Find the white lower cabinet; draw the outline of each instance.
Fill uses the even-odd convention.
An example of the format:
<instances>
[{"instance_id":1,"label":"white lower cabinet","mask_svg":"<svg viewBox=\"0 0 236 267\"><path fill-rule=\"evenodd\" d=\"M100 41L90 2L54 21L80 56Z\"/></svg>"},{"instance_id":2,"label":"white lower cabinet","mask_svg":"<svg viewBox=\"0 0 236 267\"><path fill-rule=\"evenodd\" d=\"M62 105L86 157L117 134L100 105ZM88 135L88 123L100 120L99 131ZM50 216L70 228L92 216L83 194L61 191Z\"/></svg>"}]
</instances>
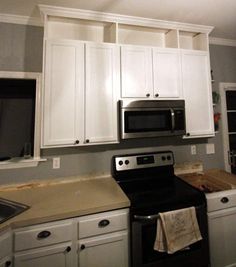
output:
<instances>
[{"instance_id":1,"label":"white lower cabinet","mask_svg":"<svg viewBox=\"0 0 236 267\"><path fill-rule=\"evenodd\" d=\"M6 233L1 234L0 239L0 267L8 267L13 266L12 263L12 236L11 231L4 232Z\"/></svg>"},{"instance_id":2,"label":"white lower cabinet","mask_svg":"<svg viewBox=\"0 0 236 267\"><path fill-rule=\"evenodd\" d=\"M72 218L67 220L63 220L21 228L14 230L14 266L19 267L47 267L51 266L64 267L72 267L74 258L75 250L72 243L73 235L73 222Z\"/></svg>"},{"instance_id":3,"label":"white lower cabinet","mask_svg":"<svg viewBox=\"0 0 236 267\"><path fill-rule=\"evenodd\" d=\"M128 267L129 265L128 231L128 212L127 208L122 210L119 210L92 215L80 217L78 220L78 239L79 237L78 246L78 257L79 267Z\"/></svg>"},{"instance_id":4,"label":"white lower cabinet","mask_svg":"<svg viewBox=\"0 0 236 267\"><path fill-rule=\"evenodd\" d=\"M78 244L78 255L79 267L128 267L128 238L127 233L125 230L124 232L120 232L93 237L85 239L81 239Z\"/></svg>"},{"instance_id":5,"label":"white lower cabinet","mask_svg":"<svg viewBox=\"0 0 236 267\"><path fill-rule=\"evenodd\" d=\"M4 259L0 260L0 267L12 267L13 265L12 258L10 257L5 257Z\"/></svg>"},{"instance_id":6,"label":"white lower cabinet","mask_svg":"<svg viewBox=\"0 0 236 267\"><path fill-rule=\"evenodd\" d=\"M14 262L11 258L12 252L12 245L11 240L7 239L7 242L1 243L1 240L6 240L6 236L0 236L0 245L2 245L0 252L0 267L14 266L19 267L110 267L129 267L128 214L128 209L121 209L119 210L111 211L69 219L20 228L13 231L14 241L13 255ZM8 250L5 250L6 244L8 244Z\"/></svg>"},{"instance_id":7,"label":"white lower cabinet","mask_svg":"<svg viewBox=\"0 0 236 267\"><path fill-rule=\"evenodd\" d=\"M71 251L72 243L64 243L59 245L42 248L35 249L22 252L16 253L14 257L14 266L17 267L50 267L54 266L59 267L72 267L76 265L73 265L73 252Z\"/></svg>"}]
</instances>

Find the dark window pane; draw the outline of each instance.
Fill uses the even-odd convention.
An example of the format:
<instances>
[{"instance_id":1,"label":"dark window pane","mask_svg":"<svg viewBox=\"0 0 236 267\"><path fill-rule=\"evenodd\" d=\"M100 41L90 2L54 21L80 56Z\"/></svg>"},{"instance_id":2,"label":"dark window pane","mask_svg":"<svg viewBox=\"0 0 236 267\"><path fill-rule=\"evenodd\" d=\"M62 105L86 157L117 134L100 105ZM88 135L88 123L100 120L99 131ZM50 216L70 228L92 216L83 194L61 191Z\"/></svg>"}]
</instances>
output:
<instances>
[{"instance_id":1,"label":"dark window pane","mask_svg":"<svg viewBox=\"0 0 236 267\"><path fill-rule=\"evenodd\" d=\"M236 91L226 91L226 98L227 106L227 110L236 110Z\"/></svg>"},{"instance_id":2,"label":"dark window pane","mask_svg":"<svg viewBox=\"0 0 236 267\"><path fill-rule=\"evenodd\" d=\"M229 112L227 113L228 119L228 131L231 132L236 132L236 112Z\"/></svg>"}]
</instances>

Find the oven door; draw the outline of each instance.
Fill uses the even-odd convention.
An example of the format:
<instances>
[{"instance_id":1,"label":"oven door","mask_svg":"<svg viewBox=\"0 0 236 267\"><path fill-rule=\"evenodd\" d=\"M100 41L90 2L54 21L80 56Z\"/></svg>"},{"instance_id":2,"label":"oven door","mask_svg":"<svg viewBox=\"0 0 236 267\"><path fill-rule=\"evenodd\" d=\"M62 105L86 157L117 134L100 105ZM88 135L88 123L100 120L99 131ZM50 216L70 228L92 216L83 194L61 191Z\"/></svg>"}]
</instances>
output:
<instances>
[{"instance_id":1,"label":"oven door","mask_svg":"<svg viewBox=\"0 0 236 267\"><path fill-rule=\"evenodd\" d=\"M155 251L153 248L156 236L156 218L151 216L149 218L132 215L133 220L131 224L132 226L131 242L132 250L132 267L174 267L188 267L190 266L195 267L199 267L208 266L209 260L207 227L207 223L206 210L205 206L200 206L196 208L196 213L200 229L203 239L189 246L187 249L179 251L173 254Z\"/></svg>"}]
</instances>

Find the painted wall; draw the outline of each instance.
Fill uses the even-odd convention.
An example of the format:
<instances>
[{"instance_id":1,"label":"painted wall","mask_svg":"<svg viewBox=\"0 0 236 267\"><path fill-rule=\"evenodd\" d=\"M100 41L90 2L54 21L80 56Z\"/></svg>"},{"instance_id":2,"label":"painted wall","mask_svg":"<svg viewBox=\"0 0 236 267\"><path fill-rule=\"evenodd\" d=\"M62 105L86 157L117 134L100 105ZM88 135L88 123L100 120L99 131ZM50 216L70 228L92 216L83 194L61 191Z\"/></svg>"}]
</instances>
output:
<instances>
[{"instance_id":1,"label":"painted wall","mask_svg":"<svg viewBox=\"0 0 236 267\"><path fill-rule=\"evenodd\" d=\"M96 146L76 148L55 149L45 150L42 151L42 156L48 159L46 162L40 163L38 167L9 170L0 170L0 184L24 182L38 179L51 178L98 173L110 173L110 162L112 155L118 154L144 152L149 151L172 150L175 155L175 159L177 163L201 160L205 169L216 168L223 168L222 148L219 134L215 138L205 139L183 140L180 138L164 138L145 140L129 140L116 145ZM23 71L42 72L42 67L43 29L39 27L0 23L0 71ZM211 46L211 58L216 84L223 79L228 82L232 82L236 77L235 73L236 67L236 60L231 59L236 57L236 48L227 47ZM205 146L206 142L215 143L216 154L211 155L206 155ZM60 155L61 161L61 168L56 170L52 169L52 157ZM197 148L197 155L192 156L190 153L190 144L196 144Z\"/></svg>"}]
</instances>

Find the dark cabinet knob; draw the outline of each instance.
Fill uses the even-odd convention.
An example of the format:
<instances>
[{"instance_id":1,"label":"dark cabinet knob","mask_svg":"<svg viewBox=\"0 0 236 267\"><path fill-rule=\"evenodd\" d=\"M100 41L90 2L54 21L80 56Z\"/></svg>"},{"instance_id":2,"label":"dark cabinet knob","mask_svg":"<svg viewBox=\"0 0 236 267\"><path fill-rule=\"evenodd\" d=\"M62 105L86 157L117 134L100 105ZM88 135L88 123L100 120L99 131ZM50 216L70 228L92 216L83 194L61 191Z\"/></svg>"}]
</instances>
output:
<instances>
[{"instance_id":1,"label":"dark cabinet knob","mask_svg":"<svg viewBox=\"0 0 236 267\"><path fill-rule=\"evenodd\" d=\"M156 95L155 93L155 97L159 97L159 96L158 92Z\"/></svg>"},{"instance_id":2,"label":"dark cabinet knob","mask_svg":"<svg viewBox=\"0 0 236 267\"><path fill-rule=\"evenodd\" d=\"M149 92L147 95L146 93L146 97L150 97L150 96Z\"/></svg>"},{"instance_id":3,"label":"dark cabinet knob","mask_svg":"<svg viewBox=\"0 0 236 267\"><path fill-rule=\"evenodd\" d=\"M190 133L186 133L186 136L190 136Z\"/></svg>"},{"instance_id":4,"label":"dark cabinet knob","mask_svg":"<svg viewBox=\"0 0 236 267\"><path fill-rule=\"evenodd\" d=\"M6 267L11 266L11 261L6 261L5 265Z\"/></svg>"},{"instance_id":5,"label":"dark cabinet knob","mask_svg":"<svg viewBox=\"0 0 236 267\"><path fill-rule=\"evenodd\" d=\"M44 230L46 231L41 231L37 236L38 239L44 239L50 236L52 234L50 233L52 232L48 231Z\"/></svg>"},{"instance_id":6,"label":"dark cabinet knob","mask_svg":"<svg viewBox=\"0 0 236 267\"><path fill-rule=\"evenodd\" d=\"M66 248L66 252L70 253L69 252L71 251L71 247L69 246Z\"/></svg>"},{"instance_id":7,"label":"dark cabinet knob","mask_svg":"<svg viewBox=\"0 0 236 267\"><path fill-rule=\"evenodd\" d=\"M82 250L86 249L85 248L85 245L83 243L80 248Z\"/></svg>"},{"instance_id":8,"label":"dark cabinet knob","mask_svg":"<svg viewBox=\"0 0 236 267\"><path fill-rule=\"evenodd\" d=\"M75 144L79 144L79 140L77 140L76 139Z\"/></svg>"},{"instance_id":9,"label":"dark cabinet knob","mask_svg":"<svg viewBox=\"0 0 236 267\"><path fill-rule=\"evenodd\" d=\"M84 142L89 143L89 139L85 139L87 140Z\"/></svg>"},{"instance_id":10,"label":"dark cabinet knob","mask_svg":"<svg viewBox=\"0 0 236 267\"><path fill-rule=\"evenodd\" d=\"M225 203L229 202L229 199L227 197L223 197L222 199L221 197L221 202L225 204Z\"/></svg>"},{"instance_id":11,"label":"dark cabinet knob","mask_svg":"<svg viewBox=\"0 0 236 267\"><path fill-rule=\"evenodd\" d=\"M100 227L101 228L108 226L110 223L110 221L106 219L102 220L98 223L99 228Z\"/></svg>"}]
</instances>

